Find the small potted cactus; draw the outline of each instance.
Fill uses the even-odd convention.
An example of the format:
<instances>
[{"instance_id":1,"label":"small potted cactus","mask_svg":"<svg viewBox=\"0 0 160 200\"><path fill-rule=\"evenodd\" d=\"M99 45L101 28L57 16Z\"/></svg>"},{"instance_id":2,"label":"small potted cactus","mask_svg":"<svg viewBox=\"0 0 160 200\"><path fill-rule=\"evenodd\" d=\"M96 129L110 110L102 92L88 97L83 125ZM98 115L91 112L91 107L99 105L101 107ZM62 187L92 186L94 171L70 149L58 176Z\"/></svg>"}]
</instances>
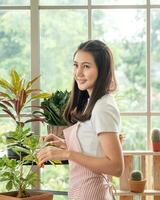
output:
<instances>
[{"instance_id":1,"label":"small potted cactus","mask_svg":"<svg viewBox=\"0 0 160 200\"><path fill-rule=\"evenodd\" d=\"M143 177L143 175L141 171L137 170L133 170L130 174L130 178L128 182L129 182L130 191L133 192L137 193L141 193L143 192L145 187L146 181Z\"/></svg>"},{"instance_id":2,"label":"small potted cactus","mask_svg":"<svg viewBox=\"0 0 160 200\"><path fill-rule=\"evenodd\" d=\"M159 152L160 150L160 130L158 129L153 129L151 133L151 137L153 149L154 152Z\"/></svg>"}]
</instances>

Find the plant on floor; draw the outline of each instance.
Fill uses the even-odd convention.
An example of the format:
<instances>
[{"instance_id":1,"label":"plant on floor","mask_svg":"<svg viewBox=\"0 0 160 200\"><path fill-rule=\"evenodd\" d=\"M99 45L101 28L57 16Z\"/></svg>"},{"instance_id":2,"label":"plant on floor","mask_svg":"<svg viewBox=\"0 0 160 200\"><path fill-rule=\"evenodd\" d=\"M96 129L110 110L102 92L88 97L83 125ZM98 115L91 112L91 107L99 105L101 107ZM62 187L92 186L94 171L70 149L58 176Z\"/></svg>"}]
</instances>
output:
<instances>
[{"instance_id":1,"label":"plant on floor","mask_svg":"<svg viewBox=\"0 0 160 200\"><path fill-rule=\"evenodd\" d=\"M144 186L145 188L146 181L143 177L143 173L139 170L133 170L132 172L131 170L129 181L128 179L130 190L131 192L140 193L144 191Z\"/></svg>"},{"instance_id":2,"label":"plant on floor","mask_svg":"<svg viewBox=\"0 0 160 200\"><path fill-rule=\"evenodd\" d=\"M1 78L0 81L0 86L2 89L0 92L0 106L3 112L9 116L15 123L15 130L0 134L0 141L4 143L7 149L11 149L13 151L18 155L18 159L9 159L5 154L0 160L0 181L5 181L6 185L6 189L10 191L10 190L17 189L17 197L22 198L31 195L27 192L27 188L34 185L37 179L37 176L35 172L32 172L33 165L37 162L36 155L36 151L39 146L39 137L32 133L30 129L27 125L30 122L39 121L43 121L42 119L36 118L32 116L28 119L23 120L22 113L26 107L27 108L32 106L28 104L34 100L41 98L47 98L50 94L42 92L40 94L40 89L33 88L33 84L38 80L39 76L27 82L13 69L10 73L10 82ZM29 163L30 166L28 171L23 168ZM8 139L5 139L7 135ZM1 200L1 194L0 197Z\"/></svg>"},{"instance_id":3,"label":"plant on floor","mask_svg":"<svg viewBox=\"0 0 160 200\"><path fill-rule=\"evenodd\" d=\"M153 129L151 133L151 137L153 149L154 152L159 152L160 150L160 130L158 129Z\"/></svg>"}]
</instances>

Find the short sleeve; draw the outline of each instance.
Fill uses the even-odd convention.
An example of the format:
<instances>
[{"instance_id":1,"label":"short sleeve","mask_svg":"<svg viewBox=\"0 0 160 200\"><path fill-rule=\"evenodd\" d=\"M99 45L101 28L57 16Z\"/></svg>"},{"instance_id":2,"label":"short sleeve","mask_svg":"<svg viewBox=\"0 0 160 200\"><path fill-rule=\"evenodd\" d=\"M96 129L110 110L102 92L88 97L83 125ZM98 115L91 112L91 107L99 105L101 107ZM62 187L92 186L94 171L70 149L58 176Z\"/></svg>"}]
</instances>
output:
<instances>
[{"instance_id":1,"label":"short sleeve","mask_svg":"<svg viewBox=\"0 0 160 200\"><path fill-rule=\"evenodd\" d=\"M101 133L102 132L110 132L119 133L120 131L120 116L119 111L116 105L107 103L100 103L96 104L92 112L91 119L91 121L93 128L97 134Z\"/></svg>"}]
</instances>

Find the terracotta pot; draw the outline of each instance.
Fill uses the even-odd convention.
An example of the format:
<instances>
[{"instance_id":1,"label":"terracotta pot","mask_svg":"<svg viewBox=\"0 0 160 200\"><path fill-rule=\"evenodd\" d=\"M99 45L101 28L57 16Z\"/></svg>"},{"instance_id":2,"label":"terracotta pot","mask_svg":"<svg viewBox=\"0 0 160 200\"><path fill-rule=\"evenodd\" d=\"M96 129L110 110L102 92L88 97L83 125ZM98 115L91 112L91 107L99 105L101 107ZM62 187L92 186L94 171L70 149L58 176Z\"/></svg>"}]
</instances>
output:
<instances>
[{"instance_id":1,"label":"terracotta pot","mask_svg":"<svg viewBox=\"0 0 160 200\"><path fill-rule=\"evenodd\" d=\"M144 190L146 182L146 180L138 181L128 180L129 186L131 192L140 193L142 193Z\"/></svg>"},{"instance_id":2,"label":"terracotta pot","mask_svg":"<svg viewBox=\"0 0 160 200\"><path fill-rule=\"evenodd\" d=\"M67 128L67 126L55 126L47 125L47 128L48 134L53 133L57 136L63 138L64 139L63 133L63 129Z\"/></svg>"},{"instance_id":3,"label":"terracotta pot","mask_svg":"<svg viewBox=\"0 0 160 200\"><path fill-rule=\"evenodd\" d=\"M36 191L32 191L30 192L31 196L29 197L24 198L20 198L16 197L17 193L18 192L13 191L15 192L10 192L0 193L0 200L53 200L53 193L47 192Z\"/></svg>"},{"instance_id":4,"label":"terracotta pot","mask_svg":"<svg viewBox=\"0 0 160 200\"><path fill-rule=\"evenodd\" d=\"M154 140L152 143L154 153L155 152L160 152L160 141L155 142Z\"/></svg>"}]
</instances>

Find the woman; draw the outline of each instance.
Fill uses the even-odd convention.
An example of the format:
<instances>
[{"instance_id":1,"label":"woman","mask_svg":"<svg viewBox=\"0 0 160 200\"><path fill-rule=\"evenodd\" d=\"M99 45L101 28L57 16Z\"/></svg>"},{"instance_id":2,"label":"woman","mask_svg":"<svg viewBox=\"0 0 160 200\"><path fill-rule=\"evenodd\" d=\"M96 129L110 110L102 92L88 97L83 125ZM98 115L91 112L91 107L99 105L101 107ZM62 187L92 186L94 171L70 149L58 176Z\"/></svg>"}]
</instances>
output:
<instances>
[{"instance_id":1,"label":"woman","mask_svg":"<svg viewBox=\"0 0 160 200\"><path fill-rule=\"evenodd\" d=\"M45 137L45 141L52 141L53 146L46 147L40 150L38 154L40 165L49 160L69 160L70 169L69 184L69 199L74 200L112 200L113 196L107 175L115 176L119 177L122 173L123 169L123 156L118 134L120 126L120 117L114 98L111 93L116 90L116 82L114 72L112 54L108 47L102 42L98 40L89 40L89 41L82 43L75 52L73 61L74 71L74 81L71 96L65 112L65 118L72 126L64 130L65 141L52 134Z\"/></svg>"}]
</instances>

